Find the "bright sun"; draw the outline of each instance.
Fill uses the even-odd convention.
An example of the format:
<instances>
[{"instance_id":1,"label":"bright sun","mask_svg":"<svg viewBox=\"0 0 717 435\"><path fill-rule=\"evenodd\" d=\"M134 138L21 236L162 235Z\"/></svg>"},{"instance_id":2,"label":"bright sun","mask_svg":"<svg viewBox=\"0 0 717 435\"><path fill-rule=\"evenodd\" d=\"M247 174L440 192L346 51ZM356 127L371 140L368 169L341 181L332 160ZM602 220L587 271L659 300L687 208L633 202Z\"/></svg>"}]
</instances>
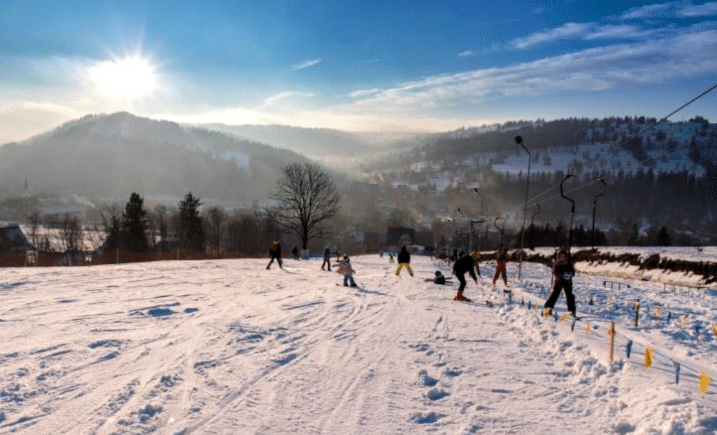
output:
<instances>
[{"instance_id":1,"label":"bright sun","mask_svg":"<svg viewBox=\"0 0 717 435\"><path fill-rule=\"evenodd\" d=\"M88 70L89 77L97 94L104 97L128 100L138 100L149 96L158 88L158 79L156 69L147 59L135 54L135 56L99 62L92 66Z\"/></svg>"}]
</instances>

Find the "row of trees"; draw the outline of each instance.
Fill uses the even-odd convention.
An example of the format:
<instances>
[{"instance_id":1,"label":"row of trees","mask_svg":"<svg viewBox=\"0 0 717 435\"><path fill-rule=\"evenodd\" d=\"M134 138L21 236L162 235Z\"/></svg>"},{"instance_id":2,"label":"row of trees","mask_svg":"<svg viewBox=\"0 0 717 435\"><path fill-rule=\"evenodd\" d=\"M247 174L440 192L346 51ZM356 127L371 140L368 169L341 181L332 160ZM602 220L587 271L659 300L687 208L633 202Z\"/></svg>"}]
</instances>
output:
<instances>
[{"instance_id":1,"label":"row of trees","mask_svg":"<svg viewBox=\"0 0 717 435\"><path fill-rule=\"evenodd\" d=\"M42 253L78 253L95 251L101 254L124 251L140 254L180 250L194 253L231 254L242 256L252 256L266 252L268 242L286 237L299 241L303 249L307 249L310 241L327 235L325 223L338 214L340 202L338 191L331 178L315 164L293 164L283 168L274 197L278 205L270 210L253 209L231 213L217 207L203 209L201 199L188 192L174 209L161 204L148 211L143 198L139 193L133 192L124 207L108 206L95 216L94 223L83 223L76 217L68 215L58 219L43 219L37 211L29 217L30 225L28 239Z\"/></svg>"}]
</instances>

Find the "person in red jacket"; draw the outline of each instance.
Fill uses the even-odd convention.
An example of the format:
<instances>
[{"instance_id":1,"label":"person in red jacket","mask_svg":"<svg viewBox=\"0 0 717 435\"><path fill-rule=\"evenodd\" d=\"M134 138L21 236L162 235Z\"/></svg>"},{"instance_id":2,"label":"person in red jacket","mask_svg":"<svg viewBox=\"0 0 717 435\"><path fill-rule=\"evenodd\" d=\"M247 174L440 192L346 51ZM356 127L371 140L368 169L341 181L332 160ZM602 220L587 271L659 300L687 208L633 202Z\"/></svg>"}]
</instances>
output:
<instances>
[{"instance_id":1,"label":"person in red jacket","mask_svg":"<svg viewBox=\"0 0 717 435\"><path fill-rule=\"evenodd\" d=\"M493 284L494 286L500 275L503 280L505 285L507 286L507 277L506 273L507 267L506 268L507 259L507 255L504 249L502 248L497 252L496 263L496 271L493 280Z\"/></svg>"}]
</instances>

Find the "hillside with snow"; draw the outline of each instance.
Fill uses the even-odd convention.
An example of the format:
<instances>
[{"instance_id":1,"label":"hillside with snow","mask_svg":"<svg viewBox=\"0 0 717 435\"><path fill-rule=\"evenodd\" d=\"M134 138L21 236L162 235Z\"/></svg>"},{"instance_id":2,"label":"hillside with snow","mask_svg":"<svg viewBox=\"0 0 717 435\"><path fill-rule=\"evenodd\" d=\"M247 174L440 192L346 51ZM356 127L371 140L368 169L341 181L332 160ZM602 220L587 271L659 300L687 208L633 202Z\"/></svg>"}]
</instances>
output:
<instances>
[{"instance_id":1,"label":"hillside with snow","mask_svg":"<svg viewBox=\"0 0 717 435\"><path fill-rule=\"evenodd\" d=\"M712 329L717 295L712 289L666 288L662 283L598 273L582 263L575 281L579 320L566 319L564 298L559 299L555 317L542 317L539 308L546 298L551 275L545 265L522 263L522 281L517 280L517 263L508 264L509 289L492 285L493 263L482 263L479 284L469 281L466 293L475 303L454 302L455 278L444 287L427 281L438 268L450 277L450 268L428 257L413 256L414 277L394 274L396 264L383 255L352 257L359 288L342 287L339 274L320 270L321 260L285 261L285 268L266 270L264 259L148 263L66 268L3 268L0 277L0 434L294 434L526 434L568 432L581 434L713 434L717 429L717 394L707 378L717 376L717 339ZM609 362L608 329L613 320L616 326L614 360ZM704 250L699 258L714 262L713 251ZM642 304L635 327L635 300Z\"/></svg>"}]
</instances>

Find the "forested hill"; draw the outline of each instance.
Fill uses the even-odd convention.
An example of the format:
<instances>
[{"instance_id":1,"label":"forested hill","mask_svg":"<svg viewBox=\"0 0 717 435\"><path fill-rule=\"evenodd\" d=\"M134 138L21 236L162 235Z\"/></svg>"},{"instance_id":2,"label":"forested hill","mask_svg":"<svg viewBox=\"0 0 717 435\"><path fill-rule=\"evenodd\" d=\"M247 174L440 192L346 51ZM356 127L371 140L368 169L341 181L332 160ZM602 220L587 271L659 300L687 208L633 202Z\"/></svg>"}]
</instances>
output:
<instances>
[{"instance_id":1,"label":"forested hill","mask_svg":"<svg viewBox=\"0 0 717 435\"><path fill-rule=\"evenodd\" d=\"M508 228L520 228L527 188L528 154L514 139L519 135L530 154L530 188L528 198L528 220L533 213L539 225L570 222L570 203L560 196L559 186L565 181L565 190L575 202L575 225L591 226L594 199L606 188L598 203L597 228L638 235L644 231L665 226L674 233L693 233L703 239L715 233L717 226L717 126L699 117L686 122L670 123L643 118L569 119L545 122L513 122L495 126L459 130L431 137L410 153L398 152L375 163L361 166L369 182L407 188L411 194L403 193L413 203L430 203L432 212L440 216L455 217L457 208L461 210L464 219L481 215L487 218L504 217Z\"/></svg>"},{"instance_id":2,"label":"forested hill","mask_svg":"<svg viewBox=\"0 0 717 435\"><path fill-rule=\"evenodd\" d=\"M199 196L229 201L264 200L274 187L277 175L282 167L292 162L307 162L306 158L290 151L235 138L227 134L196 128L188 128L172 122L151 120L134 116L128 113L117 113L109 115L88 116L64 125L52 131L22 143L0 146L0 183L21 186L24 180L28 181L35 191L49 191L78 194L92 198L123 198L133 191L148 196L181 196L190 191Z\"/></svg>"}]
</instances>

